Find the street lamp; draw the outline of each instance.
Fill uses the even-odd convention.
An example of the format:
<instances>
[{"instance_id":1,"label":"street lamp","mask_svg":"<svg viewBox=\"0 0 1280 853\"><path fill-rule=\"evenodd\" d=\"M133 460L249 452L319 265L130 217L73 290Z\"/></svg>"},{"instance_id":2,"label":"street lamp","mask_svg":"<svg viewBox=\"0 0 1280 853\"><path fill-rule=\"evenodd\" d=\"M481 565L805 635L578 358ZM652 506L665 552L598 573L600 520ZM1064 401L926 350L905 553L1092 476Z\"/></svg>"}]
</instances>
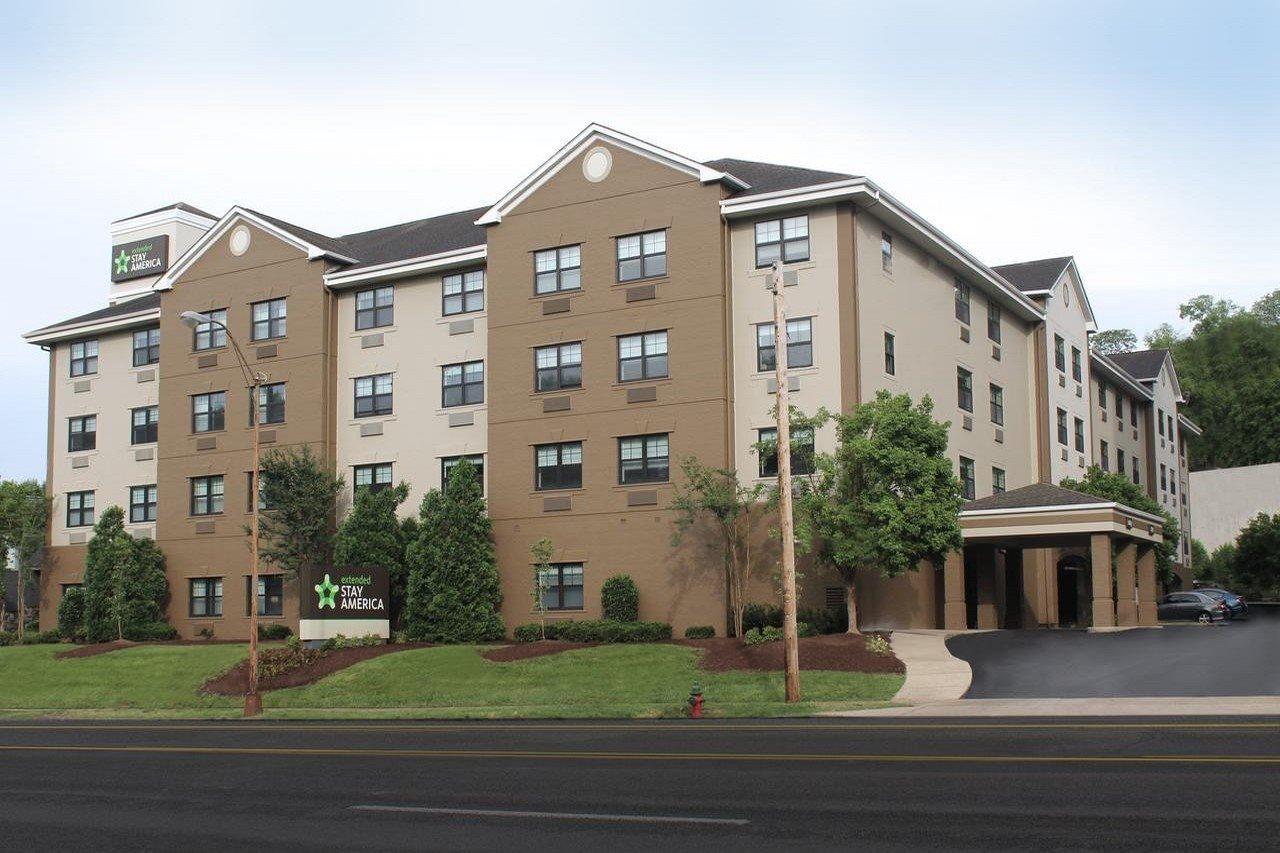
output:
<instances>
[{"instance_id":1,"label":"street lamp","mask_svg":"<svg viewBox=\"0 0 1280 853\"><path fill-rule=\"evenodd\" d=\"M240 347L226 324L208 315L193 311L184 311L180 316L182 323L193 329L202 324L221 327L225 332L242 370L246 384L250 392L250 419L253 429L252 472L252 489L258 493L250 496L251 514L251 555L248 690L245 697L244 716L258 716L261 712L261 699L258 689L258 607L257 603L259 575L259 530L260 458L259 399L260 389L266 378L265 374L250 367Z\"/></svg>"}]
</instances>

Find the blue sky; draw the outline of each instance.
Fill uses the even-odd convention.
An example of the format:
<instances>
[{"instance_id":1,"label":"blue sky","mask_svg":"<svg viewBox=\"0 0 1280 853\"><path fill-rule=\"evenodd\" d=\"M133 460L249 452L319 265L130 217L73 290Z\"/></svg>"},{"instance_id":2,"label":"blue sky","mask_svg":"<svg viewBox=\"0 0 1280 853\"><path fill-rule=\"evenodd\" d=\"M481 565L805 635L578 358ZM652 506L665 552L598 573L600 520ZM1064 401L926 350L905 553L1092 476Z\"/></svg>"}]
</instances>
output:
<instances>
[{"instance_id":1,"label":"blue sky","mask_svg":"<svg viewBox=\"0 0 1280 853\"><path fill-rule=\"evenodd\" d=\"M372 4L227 2L196 8L173 3L45 4L6 10L6 44L0 58L0 174L6 193L0 220L7 243L7 309L0 314L0 476L44 476L47 356L19 339L23 331L106 304L110 220L182 199L217 214L240 202L325 233L346 233L491 202L590 121L599 121L701 160L729 155L868 175L990 264L1074 253L1103 327L1128 326L1142 333L1176 317L1179 302L1207 291L1247 304L1280 284L1274 259L1280 236L1274 201L1280 188L1280 3L739 3L648 3L612 9L601 3Z\"/></svg>"}]
</instances>

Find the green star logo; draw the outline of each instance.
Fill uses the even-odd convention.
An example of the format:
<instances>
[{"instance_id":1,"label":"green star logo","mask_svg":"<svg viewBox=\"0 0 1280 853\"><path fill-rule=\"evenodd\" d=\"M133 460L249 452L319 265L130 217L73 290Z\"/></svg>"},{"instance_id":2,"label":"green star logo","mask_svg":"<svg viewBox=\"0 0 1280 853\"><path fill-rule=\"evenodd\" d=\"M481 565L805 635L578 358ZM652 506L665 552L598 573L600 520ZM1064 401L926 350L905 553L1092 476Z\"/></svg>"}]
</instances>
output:
<instances>
[{"instance_id":1,"label":"green star logo","mask_svg":"<svg viewBox=\"0 0 1280 853\"><path fill-rule=\"evenodd\" d=\"M114 258L115 266L115 270L116 274L123 274L128 272L129 255L122 249L118 257Z\"/></svg>"},{"instance_id":2,"label":"green star logo","mask_svg":"<svg viewBox=\"0 0 1280 853\"><path fill-rule=\"evenodd\" d=\"M340 587L332 583L329 574L325 574L322 583L314 586L314 590L318 593L319 597L318 609L322 609L327 606L331 609L336 609L335 597Z\"/></svg>"}]
</instances>

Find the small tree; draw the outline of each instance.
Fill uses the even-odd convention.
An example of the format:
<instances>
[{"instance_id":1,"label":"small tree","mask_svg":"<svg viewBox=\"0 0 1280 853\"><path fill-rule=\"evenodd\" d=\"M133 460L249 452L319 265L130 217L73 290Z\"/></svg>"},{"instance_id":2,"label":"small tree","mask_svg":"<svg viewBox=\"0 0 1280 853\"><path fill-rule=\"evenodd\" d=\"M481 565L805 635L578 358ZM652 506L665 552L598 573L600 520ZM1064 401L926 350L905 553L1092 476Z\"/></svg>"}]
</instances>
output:
<instances>
[{"instance_id":1,"label":"small tree","mask_svg":"<svg viewBox=\"0 0 1280 853\"><path fill-rule=\"evenodd\" d=\"M272 450L261 459L262 501L267 508L260 512L260 556L263 561L273 564L291 578L304 568L332 565L336 500L344 481L323 464L307 445L300 450Z\"/></svg>"},{"instance_id":2,"label":"small tree","mask_svg":"<svg viewBox=\"0 0 1280 853\"><path fill-rule=\"evenodd\" d=\"M65 591L57 609L57 628L60 635L67 640L78 641L84 639L85 629L85 600L83 589L79 587L71 587Z\"/></svg>"},{"instance_id":3,"label":"small tree","mask_svg":"<svg viewBox=\"0 0 1280 853\"><path fill-rule=\"evenodd\" d=\"M554 546L551 539L547 537L542 537L531 546L530 552L532 560L533 582L531 594L534 606L539 615L541 639L546 640L546 610L545 594L548 588L547 581L552 570L551 561L554 554Z\"/></svg>"},{"instance_id":4,"label":"small tree","mask_svg":"<svg viewBox=\"0 0 1280 853\"><path fill-rule=\"evenodd\" d=\"M32 573L44 542L50 504L50 500L41 484L34 480L20 481L0 480L0 564L11 552L16 559L17 630L20 641L24 636L26 623L26 589L32 578ZM3 587L0 585L0 606L4 603Z\"/></svg>"},{"instance_id":5,"label":"small tree","mask_svg":"<svg viewBox=\"0 0 1280 853\"><path fill-rule=\"evenodd\" d=\"M856 405L849 413L836 415L837 443L835 454L819 454L815 461L818 476L800 483L796 500L798 539L816 544L819 559L837 569L847 588L849 633L857 633L857 574L874 570L889 578L917 568L922 561L940 562L948 552L963 547L958 515L962 502L960 485L947 454L948 424L934 421L932 400L927 396L914 406L909 396L880 391L875 400Z\"/></svg>"},{"instance_id":6,"label":"small tree","mask_svg":"<svg viewBox=\"0 0 1280 853\"><path fill-rule=\"evenodd\" d=\"M1180 532L1178 522L1146 493L1144 489L1122 473L1103 472L1098 466L1091 466L1083 479L1064 478L1059 484L1064 487L1112 501L1137 510L1163 517L1163 541L1156 546L1156 574L1166 586L1175 580L1174 561L1180 539Z\"/></svg>"},{"instance_id":7,"label":"small tree","mask_svg":"<svg viewBox=\"0 0 1280 853\"><path fill-rule=\"evenodd\" d=\"M1280 513L1269 515L1260 512L1242 530L1236 540L1236 552L1234 562L1234 580L1247 595L1255 598L1272 599L1280 597Z\"/></svg>"},{"instance_id":8,"label":"small tree","mask_svg":"<svg viewBox=\"0 0 1280 853\"><path fill-rule=\"evenodd\" d=\"M625 574L617 574L606 579L601 590L602 616L606 619L623 622L633 622L638 621L639 592L632 578Z\"/></svg>"},{"instance_id":9,"label":"small tree","mask_svg":"<svg viewBox=\"0 0 1280 853\"><path fill-rule=\"evenodd\" d=\"M506 634L498 609L501 603L501 588L491 535L491 524L474 466L464 460L452 469L445 491L432 490L422 500L418 538L407 547L406 558L409 574L404 624L411 637L428 641L460 643L500 639Z\"/></svg>"},{"instance_id":10,"label":"small tree","mask_svg":"<svg viewBox=\"0 0 1280 853\"><path fill-rule=\"evenodd\" d=\"M400 627L406 583L405 558L406 536L397 514L397 508L407 497L409 489L408 484L402 483L393 488L376 491L364 487L356 490L352 510L339 526L335 537L334 560L336 566L355 568L377 566L388 572L390 592L389 612L392 625Z\"/></svg>"},{"instance_id":11,"label":"small tree","mask_svg":"<svg viewBox=\"0 0 1280 853\"><path fill-rule=\"evenodd\" d=\"M114 506L104 510L95 527L93 536L88 545L83 585L85 638L90 642L101 642L113 639L127 639L134 629L161 621L167 588L163 555L152 540L136 540L124 530L122 508Z\"/></svg>"},{"instance_id":12,"label":"small tree","mask_svg":"<svg viewBox=\"0 0 1280 853\"><path fill-rule=\"evenodd\" d=\"M746 487L740 483L736 470L707 466L692 456L680 461L684 483L676 483L671 508L676 514L672 545L678 545L686 532L705 516L713 522L723 543L723 558L727 589L735 636L743 636L743 612L746 605L746 590L754 570L751 539L757 510L762 508L762 496L765 492L764 483Z\"/></svg>"},{"instance_id":13,"label":"small tree","mask_svg":"<svg viewBox=\"0 0 1280 853\"><path fill-rule=\"evenodd\" d=\"M1103 355L1112 355L1129 352L1137 349L1137 338L1134 332L1126 328L1099 331L1089 337L1090 350Z\"/></svg>"}]
</instances>

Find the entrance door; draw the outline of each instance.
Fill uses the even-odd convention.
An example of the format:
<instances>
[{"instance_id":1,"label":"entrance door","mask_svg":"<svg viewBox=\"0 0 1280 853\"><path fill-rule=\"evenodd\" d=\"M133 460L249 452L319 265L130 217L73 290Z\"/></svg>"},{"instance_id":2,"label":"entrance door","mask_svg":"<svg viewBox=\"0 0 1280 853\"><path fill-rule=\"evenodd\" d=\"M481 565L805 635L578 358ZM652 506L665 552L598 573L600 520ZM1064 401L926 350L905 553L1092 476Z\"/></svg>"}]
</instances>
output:
<instances>
[{"instance_id":1,"label":"entrance door","mask_svg":"<svg viewBox=\"0 0 1280 853\"><path fill-rule=\"evenodd\" d=\"M1022 551L1018 549L1010 549L1005 553L1004 566L1005 594L1004 622L1003 627L1010 629L1022 628L1023 595L1023 570Z\"/></svg>"},{"instance_id":2,"label":"entrance door","mask_svg":"<svg viewBox=\"0 0 1280 853\"><path fill-rule=\"evenodd\" d=\"M1058 625L1065 627L1082 627L1079 605L1080 601L1079 593L1082 573L1081 558L1074 556L1061 558L1057 567Z\"/></svg>"}]
</instances>

